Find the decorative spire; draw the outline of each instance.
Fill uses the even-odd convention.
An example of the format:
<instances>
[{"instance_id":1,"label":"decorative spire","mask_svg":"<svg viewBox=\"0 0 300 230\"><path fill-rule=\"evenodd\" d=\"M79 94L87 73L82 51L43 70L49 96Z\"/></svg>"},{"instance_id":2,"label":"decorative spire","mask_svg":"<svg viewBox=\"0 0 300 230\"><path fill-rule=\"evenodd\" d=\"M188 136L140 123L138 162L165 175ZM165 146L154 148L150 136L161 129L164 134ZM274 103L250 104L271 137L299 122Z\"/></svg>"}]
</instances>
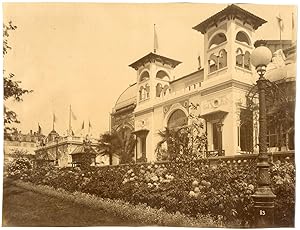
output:
<instances>
[{"instance_id":1,"label":"decorative spire","mask_svg":"<svg viewBox=\"0 0 300 230\"><path fill-rule=\"evenodd\" d=\"M154 26L154 53L156 53L158 49L158 40L156 30L155 23Z\"/></svg>"},{"instance_id":2,"label":"decorative spire","mask_svg":"<svg viewBox=\"0 0 300 230\"><path fill-rule=\"evenodd\" d=\"M54 124L56 123L57 119L55 113L53 113L53 130L55 130Z\"/></svg>"}]
</instances>

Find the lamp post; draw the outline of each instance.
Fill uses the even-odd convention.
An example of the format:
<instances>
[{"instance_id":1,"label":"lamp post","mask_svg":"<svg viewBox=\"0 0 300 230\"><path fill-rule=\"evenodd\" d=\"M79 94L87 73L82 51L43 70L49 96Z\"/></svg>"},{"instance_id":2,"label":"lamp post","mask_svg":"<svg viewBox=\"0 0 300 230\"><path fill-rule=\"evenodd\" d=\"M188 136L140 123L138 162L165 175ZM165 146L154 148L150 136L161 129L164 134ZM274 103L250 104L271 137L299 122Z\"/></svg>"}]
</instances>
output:
<instances>
[{"instance_id":1,"label":"lamp post","mask_svg":"<svg viewBox=\"0 0 300 230\"><path fill-rule=\"evenodd\" d=\"M260 41L255 44L255 48L251 55L251 62L254 67L259 75L257 82L259 97L259 150L257 167L258 171L257 180L257 188L255 192L252 196L254 201L256 227L273 227L274 223L274 202L275 196L271 189L270 185L271 183L269 170L270 166L268 161L267 144L267 129L266 106L266 101L265 97L266 91L266 79L264 76L267 66L270 62L272 57L271 51L265 46L263 41Z\"/></svg>"}]
</instances>

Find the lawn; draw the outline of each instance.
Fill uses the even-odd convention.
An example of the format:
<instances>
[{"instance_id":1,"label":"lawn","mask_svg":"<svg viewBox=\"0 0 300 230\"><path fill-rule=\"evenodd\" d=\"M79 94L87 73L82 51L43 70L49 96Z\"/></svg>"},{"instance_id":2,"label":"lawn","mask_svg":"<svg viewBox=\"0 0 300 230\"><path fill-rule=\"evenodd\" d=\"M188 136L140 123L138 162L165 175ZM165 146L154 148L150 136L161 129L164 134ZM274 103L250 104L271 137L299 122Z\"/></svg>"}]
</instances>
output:
<instances>
[{"instance_id":1,"label":"lawn","mask_svg":"<svg viewBox=\"0 0 300 230\"><path fill-rule=\"evenodd\" d=\"M59 226L138 226L138 224L123 220L107 213L103 210L95 210L82 205L76 204L58 199L58 198L46 196L41 194L26 190L11 184L5 181L3 191L3 207L2 226L52 226L50 227Z\"/></svg>"}]
</instances>

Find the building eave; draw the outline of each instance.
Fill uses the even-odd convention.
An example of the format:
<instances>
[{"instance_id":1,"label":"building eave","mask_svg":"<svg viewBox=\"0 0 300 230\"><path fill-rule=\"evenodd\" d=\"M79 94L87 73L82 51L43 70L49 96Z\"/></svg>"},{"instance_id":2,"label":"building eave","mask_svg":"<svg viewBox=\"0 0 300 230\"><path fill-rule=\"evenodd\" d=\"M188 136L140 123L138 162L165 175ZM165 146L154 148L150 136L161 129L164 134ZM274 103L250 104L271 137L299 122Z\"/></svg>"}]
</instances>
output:
<instances>
[{"instance_id":1,"label":"building eave","mask_svg":"<svg viewBox=\"0 0 300 230\"><path fill-rule=\"evenodd\" d=\"M208 18L199 24L193 27L193 29L197 30L203 34L205 34L207 30L210 26L214 24L216 25L220 19L225 17L230 18L230 17L235 18L241 18L246 22L252 26L255 30L263 24L267 22L267 21L241 8L234 4L232 4L227 7L219 12Z\"/></svg>"},{"instance_id":2,"label":"building eave","mask_svg":"<svg viewBox=\"0 0 300 230\"><path fill-rule=\"evenodd\" d=\"M151 62L157 61L162 63L163 64L167 64L173 67L174 68L182 62L176 60L163 56L159 55L155 53L150 52L150 53L143 57L131 64L129 66L135 69L136 70L141 66L145 65L146 63Z\"/></svg>"}]
</instances>

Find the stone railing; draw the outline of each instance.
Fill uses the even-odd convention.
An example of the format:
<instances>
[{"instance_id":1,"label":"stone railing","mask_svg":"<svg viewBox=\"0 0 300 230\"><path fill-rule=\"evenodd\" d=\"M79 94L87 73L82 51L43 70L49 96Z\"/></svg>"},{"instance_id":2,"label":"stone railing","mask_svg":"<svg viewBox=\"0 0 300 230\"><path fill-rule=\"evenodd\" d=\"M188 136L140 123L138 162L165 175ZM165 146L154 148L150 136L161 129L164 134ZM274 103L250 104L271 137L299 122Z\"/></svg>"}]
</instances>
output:
<instances>
[{"instance_id":1,"label":"stone railing","mask_svg":"<svg viewBox=\"0 0 300 230\"><path fill-rule=\"evenodd\" d=\"M256 161L258 154L244 154L242 155L222 156L203 158L195 160L196 161L203 161L210 166L215 166L221 163L243 165L243 164L247 164L251 162ZM282 152L270 152L269 155L270 163L275 162L279 160L283 162L285 161L294 162L295 158L294 157L295 151L286 151ZM163 164L167 164L172 163L169 161L160 161L156 162L140 162L132 164L107 165L102 165L98 167L116 167L131 166L148 165L155 164L159 165Z\"/></svg>"},{"instance_id":2,"label":"stone railing","mask_svg":"<svg viewBox=\"0 0 300 230\"><path fill-rule=\"evenodd\" d=\"M210 165L215 165L221 162L224 162L228 164L240 164L249 162L257 160L258 154L244 154L242 155L222 156L215 157L211 157L207 158ZM294 151L285 151L283 152L272 152L268 153L269 157L269 161L270 163L275 162L278 160L283 161L294 161Z\"/></svg>"}]
</instances>

